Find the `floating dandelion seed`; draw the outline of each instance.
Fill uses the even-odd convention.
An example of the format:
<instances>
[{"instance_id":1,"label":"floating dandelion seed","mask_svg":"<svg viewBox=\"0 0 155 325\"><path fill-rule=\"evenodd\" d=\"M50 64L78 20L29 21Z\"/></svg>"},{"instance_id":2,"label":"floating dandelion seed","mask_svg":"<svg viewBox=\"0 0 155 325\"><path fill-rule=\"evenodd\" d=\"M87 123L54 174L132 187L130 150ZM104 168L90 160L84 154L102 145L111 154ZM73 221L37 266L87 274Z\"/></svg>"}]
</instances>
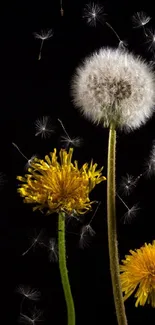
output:
<instances>
[{"instance_id":1,"label":"floating dandelion seed","mask_svg":"<svg viewBox=\"0 0 155 325\"><path fill-rule=\"evenodd\" d=\"M35 237L32 237L31 240L32 244L30 246L22 255L23 256L25 256L32 248L35 249L36 245L42 245L43 243L41 239L42 239L43 231L43 230L40 231L38 235L36 235L36 229L35 231Z\"/></svg>"},{"instance_id":2,"label":"floating dandelion seed","mask_svg":"<svg viewBox=\"0 0 155 325\"><path fill-rule=\"evenodd\" d=\"M50 29L46 31L45 30L41 30L41 32L39 33L34 32L33 34L36 39L40 39L41 40L41 44L40 46L38 60L42 59L41 58L42 50L45 39L46 40L50 39L53 35L53 29Z\"/></svg>"},{"instance_id":3,"label":"floating dandelion seed","mask_svg":"<svg viewBox=\"0 0 155 325\"><path fill-rule=\"evenodd\" d=\"M155 30L151 29L147 29L147 38L145 44L149 45L148 46L148 51L151 51L154 55L155 49Z\"/></svg>"},{"instance_id":4,"label":"floating dandelion seed","mask_svg":"<svg viewBox=\"0 0 155 325\"><path fill-rule=\"evenodd\" d=\"M140 210L139 205L138 203L134 205L130 208L128 206L124 201L119 195L117 192L116 194L119 199L123 204L126 207L127 211L123 216L121 219L121 222L122 220L124 224L129 223L127 224L131 223L135 216L137 215L137 211Z\"/></svg>"},{"instance_id":5,"label":"floating dandelion seed","mask_svg":"<svg viewBox=\"0 0 155 325\"><path fill-rule=\"evenodd\" d=\"M25 314L21 313L20 312L19 322L29 325L34 325L38 323L39 322L43 321L43 319L41 319L42 312L38 310L34 310L36 311L31 312L31 317Z\"/></svg>"},{"instance_id":6,"label":"floating dandelion seed","mask_svg":"<svg viewBox=\"0 0 155 325\"><path fill-rule=\"evenodd\" d=\"M120 265L120 269L121 275L120 273L121 284L122 290L124 294L124 301L130 297L136 290L135 296L136 300L135 306L138 307L138 305L143 306L147 303L151 305L154 309L155 307L155 250L155 239L152 244L146 244L139 249L130 250L130 255L126 255L124 260L122 260L122 265Z\"/></svg>"},{"instance_id":7,"label":"floating dandelion seed","mask_svg":"<svg viewBox=\"0 0 155 325\"><path fill-rule=\"evenodd\" d=\"M83 15L82 19L83 17L87 22L88 24L92 26L96 26L97 21L98 22L100 22L104 21L104 17L106 14L104 12L104 8L101 6L97 4L92 3L92 5L90 2L88 5L87 3L83 11Z\"/></svg>"},{"instance_id":8,"label":"floating dandelion seed","mask_svg":"<svg viewBox=\"0 0 155 325\"><path fill-rule=\"evenodd\" d=\"M24 298L26 298L30 300L36 301L40 299L41 294L39 293L41 292L35 289L31 289L31 287L29 286L19 286L16 291L18 293L24 296Z\"/></svg>"},{"instance_id":9,"label":"floating dandelion seed","mask_svg":"<svg viewBox=\"0 0 155 325\"><path fill-rule=\"evenodd\" d=\"M138 179L133 177L132 175L126 174L126 176L122 177L122 178L119 188L123 193L123 194L128 195L134 190L137 184Z\"/></svg>"},{"instance_id":10,"label":"floating dandelion seed","mask_svg":"<svg viewBox=\"0 0 155 325\"><path fill-rule=\"evenodd\" d=\"M12 143L12 144L19 152L27 161L26 165L25 166L25 170L26 170L30 167L32 162L33 162L36 157L36 155L34 155L29 159L24 155L17 145L13 142Z\"/></svg>"},{"instance_id":11,"label":"floating dandelion seed","mask_svg":"<svg viewBox=\"0 0 155 325\"><path fill-rule=\"evenodd\" d=\"M69 147L69 146L76 147L80 147L82 144L82 140L83 142L82 138L78 137L72 138L73 139L66 137L68 136L61 136L61 142L65 144L66 149L70 148Z\"/></svg>"},{"instance_id":12,"label":"floating dandelion seed","mask_svg":"<svg viewBox=\"0 0 155 325\"><path fill-rule=\"evenodd\" d=\"M142 12L139 12L135 13L132 17L133 28L138 28L142 27L144 32L145 36L149 36L147 34L144 26L150 22L151 18L152 17L147 16L147 14L141 11Z\"/></svg>"},{"instance_id":13,"label":"floating dandelion seed","mask_svg":"<svg viewBox=\"0 0 155 325\"><path fill-rule=\"evenodd\" d=\"M58 120L62 127L65 133L65 136L61 136L61 142L65 144L66 149L70 148L69 147L69 146L76 147L80 147L83 143L83 139L79 137L70 138L70 137L65 128L61 120L59 118Z\"/></svg>"},{"instance_id":14,"label":"floating dandelion seed","mask_svg":"<svg viewBox=\"0 0 155 325\"><path fill-rule=\"evenodd\" d=\"M130 208L130 210L128 207L127 211L121 219L121 222L122 220L124 224L128 224L132 223L136 216L137 216L137 212L140 210L139 203L137 203Z\"/></svg>"},{"instance_id":15,"label":"floating dandelion seed","mask_svg":"<svg viewBox=\"0 0 155 325\"><path fill-rule=\"evenodd\" d=\"M53 132L54 134L54 129L51 123L50 117L48 116L43 116L42 118L38 118L35 123L35 125L36 131L35 136L41 135L42 138L47 138L47 137L49 138L50 137Z\"/></svg>"},{"instance_id":16,"label":"floating dandelion seed","mask_svg":"<svg viewBox=\"0 0 155 325\"><path fill-rule=\"evenodd\" d=\"M49 247L48 245L49 254L49 258L50 262L57 262L58 260L58 247L56 241L56 239L55 238L51 238L49 241Z\"/></svg>"},{"instance_id":17,"label":"floating dandelion seed","mask_svg":"<svg viewBox=\"0 0 155 325\"><path fill-rule=\"evenodd\" d=\"M91 242L92 237L95 236L96 233L95 232L91 226L91 224L98 210L101 203L102 202L98 202L98 204L90 221L90 222L82 227L80 235L79 246L82 250L83 249L89 246Z\"/></svg>"},{"instance_id":18,"label":"floating dandelion seed","mask_svg":"<svg viewBox=\"0 0 155 325\"><path fill-rule=\"evenodd\" d=\"M155 143L153 143L152 149L148 159L145 159L144 166L145 170L143 174L141 175L147 176L145 177L149 178L153 175L155 175Z\"/></svg>"},{"instance_id":19,"label":"floating dandelion seed","mask_svg":"<svg viewBox=\"0 0 155 325\"><path fill-rule=\"evenodd\" d=\"M104 7L97 4L91 3L87 4L86 5L83 12L83 17L81 18L84 18L88 24L89 25L95 27L96 27L97 23L98 22L102 24L103 25L107 25L112 31L115 35L118 40L119 44L118 47L122 49L125 49L127 45L127 42L120 39L119 35L117 33L111 25L105 19L105 18L107 15L104 11Z\"/></svg>"}]
</instances>

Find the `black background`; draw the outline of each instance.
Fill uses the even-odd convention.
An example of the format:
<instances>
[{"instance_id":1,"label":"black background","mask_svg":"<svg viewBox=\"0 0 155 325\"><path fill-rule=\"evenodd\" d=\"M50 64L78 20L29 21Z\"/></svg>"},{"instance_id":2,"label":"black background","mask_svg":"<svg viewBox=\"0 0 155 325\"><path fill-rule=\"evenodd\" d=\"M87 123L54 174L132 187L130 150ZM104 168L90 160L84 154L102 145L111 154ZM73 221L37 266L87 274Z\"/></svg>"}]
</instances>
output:
<instances>
[{"instance_id":1,"label":"black background","mask_svg":"<svg viewBox=\"0 0 155 325\"><path fill-rule=\"evenodd\" d=\"M11 3L7 2L0 9L1 38L0 57L0 143L1 152L0 170L5 176L7 180L1 190L0 231L1 271L0 283L1 303L1 324L7 323L10 318L11 324L17 324L20 314L20 307L22 298L15 290L20 285L28 285L32 288L38 288L41 293L41 300L36 304L38 309L43 311L43 324L66 324L66 307L60 280L58 265L49 261L47 251L39 247L29 251L25 256L21 255L30 245L29 236L33 236L43 228L45 237L56 237L57 231L57 215L46 216L38 212L32 212L31 205L25 205L17 193L18 182L15 176L24 174L24 168L26 161L12 144L16 143L28 159L34 154L43 157L55 148L61 149L60 136L65 135L57 118L61 119L70 137L76 136L83 137L84 145L74 150L74 159L78 159L81 165L92 158L98 163L99 167L104 166L103 174L106 175L107 159L108 129L104 129L100 126L95 126L81 116L78 110L74 108L70 94L71 78L77 66L87 55L103 46L118 47L118 40L108 27L99 23L94 27L89 26L83 18L83 10L87 2L81 0L63 1L64 17L60 15L60 1L46 1L42 2L34 1L15 1ZM96 233L89 247L83 250L79 249L79 236L80 224L68 226L66 237L69 276L76 309L77 325L88 324L117 324L112 294L108 254L106 214L106 181L94 188L91 198L102 202L91 225ZM141 177L135 190L127 197L122 196L129 207L139 202L140 210L130 224L125 224L120 220L126 211L125 207L117 197L117 207L118 237L120 261L130 249L140 248L145 242L151 242L154 238L154 223L155 179L153 174L151 178ZM100 1L108 15L107 20L117 32L122 40L126 39L128 43L128 49L134 53L140 55L148 61L154 60L154 56L148 50L145 37L142 29L133 29L131 16L138 11L143 11L152 17L148 28L155 28L155 14L150 0L143 5L137 1L119 1ZM155 115L144 126L128 135L118 132L117 137L117 173L116 178L118 187L122 177L128 173L136 177L144 171L144 162L148 159L155 136ZM155 310L148 305L136 308L133 294L125 303L128 321L128 325L141 324L153 324L155 320ZM56 132L48 139L43 139L39 136L35 136L35 121L43 116L50 116ZM53 28L54 36L43 44L42 59L38 62L38 56L40 41L34 38L33 33L48 28ZM27 314L28 310L35 308L33 303L25 300L23 313ZM85 223L90 221L92 212L85 217ZM68 232L77 232L77 236Z\"/></svg>"}]
</instances>

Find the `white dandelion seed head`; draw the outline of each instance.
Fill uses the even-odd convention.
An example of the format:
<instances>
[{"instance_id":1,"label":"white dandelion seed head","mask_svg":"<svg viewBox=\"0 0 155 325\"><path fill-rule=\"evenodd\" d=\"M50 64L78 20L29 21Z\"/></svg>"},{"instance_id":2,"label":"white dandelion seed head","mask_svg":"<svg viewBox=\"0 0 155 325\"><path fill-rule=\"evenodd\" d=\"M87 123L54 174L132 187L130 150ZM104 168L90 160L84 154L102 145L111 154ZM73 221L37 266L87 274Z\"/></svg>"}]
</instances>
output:
<instances>
[{"instance_id":1,"label":"white dandelion seed head","mask_svg":"<svg viewBox=\"0 0 155 325\"><path fill-rule=\"evenodd\" d=\"M155 78L151 66L138 57L136 57L132 54L120 49L103 48L86 59L82 65L78 67L72 81L72 95L75 106L80 109L83 115L94 123L97 124L101 123L105 127L109 127L111 123L115 123L115 127L128 132L131 130L138 128L147 121L147 119L151 117L154 111L155 99Z\"/></svg>"},{"instance_id":2,"label":"white dandelion seed head","mask_svg":"<svg viewBox=\"0 0 155 325\"><path fill-rule=\"evenodd\" d=\"M145 12L141 11L142 12L138 12L133 15L132 18L133 27L136 28L138 28L144 26L150 22L151 18L151 17L146 14Z\"/></svg>"}]
</instances>

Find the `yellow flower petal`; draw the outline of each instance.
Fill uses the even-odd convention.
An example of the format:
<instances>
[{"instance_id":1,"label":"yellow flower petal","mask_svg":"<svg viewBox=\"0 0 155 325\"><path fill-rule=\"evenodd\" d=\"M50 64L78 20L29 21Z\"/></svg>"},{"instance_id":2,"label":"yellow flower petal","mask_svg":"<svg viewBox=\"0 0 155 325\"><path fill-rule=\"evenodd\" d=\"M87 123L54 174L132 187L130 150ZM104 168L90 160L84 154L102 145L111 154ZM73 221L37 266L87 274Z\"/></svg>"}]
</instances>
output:
<instances>
[{"instance_id":1,"label":"yellow flower petal","mask_svg":"<svg viewBox=\"0 0 155 325\"><path fill-rule=\"evenodd\" d=\"M96 170L98 164L93 164L91 160L90 168L87 163L83 165L81 169L78 168L78 162L74 160L74 164L70 161L72 160L73 148L70 148L68 153L62 148L59 153L60 163L57 160L56 149L48 155L45 156L45 160L43 160L36 158L32 161L31 166L28 170L29 174L26 174L25 177L18 176L17 179L24 183L19 187L18 191L23 198L24 196L24 202L35 204L34 210L39 209L47 208L47 214L62 211L70 213L75 210L77 214L82 214L91 209L92 202L90 202L89 195L90 191L98 184L106 179L101 173L103 166L100 170Z\"/></svg>"}]
</instances>

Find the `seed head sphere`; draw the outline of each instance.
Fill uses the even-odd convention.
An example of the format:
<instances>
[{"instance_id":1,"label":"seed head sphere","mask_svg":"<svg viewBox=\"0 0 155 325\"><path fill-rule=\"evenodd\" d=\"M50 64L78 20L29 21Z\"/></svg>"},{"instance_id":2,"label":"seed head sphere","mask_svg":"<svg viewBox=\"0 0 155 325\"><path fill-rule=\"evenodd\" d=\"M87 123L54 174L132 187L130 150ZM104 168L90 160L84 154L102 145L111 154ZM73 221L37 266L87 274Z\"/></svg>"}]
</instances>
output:
<instances>
[{"instance_id":1,"label":"seed head sphere","mask_svg":"<svg viewBox=\"0 0 155 325\"><path fill-rule=\"evenodd\" d=\"M138 128L148 120L153 114L155 106L155 77L151 65L147 63L142 59L124 50L107 48L102 48L87 58L86 58L82 65L78 67L72 79L71 92L75 106L80 109L83 115L94 123L97 124L101 124L105 127L109 127L111 123L115 124L116 128L128 132Z\"/></svg>"}]
</instances>

